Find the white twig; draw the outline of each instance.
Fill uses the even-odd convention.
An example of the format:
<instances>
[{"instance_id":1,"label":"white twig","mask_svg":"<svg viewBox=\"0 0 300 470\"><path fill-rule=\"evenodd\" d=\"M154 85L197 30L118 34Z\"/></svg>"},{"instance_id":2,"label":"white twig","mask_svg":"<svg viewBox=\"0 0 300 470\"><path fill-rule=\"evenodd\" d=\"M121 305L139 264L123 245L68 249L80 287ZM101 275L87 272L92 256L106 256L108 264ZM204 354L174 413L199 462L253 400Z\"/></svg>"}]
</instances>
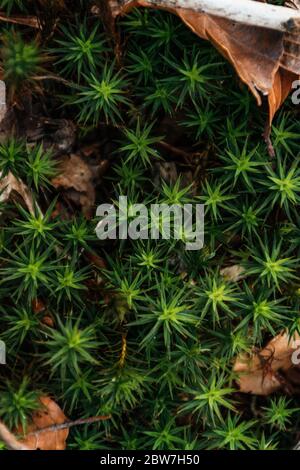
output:
<instances>
[{"instance_id":1,"label":"white twig","mask_svg":"<svg viewBox=\"0 0 300 470\"><path fill-rule=\"evenodd\" d=\"M263 27L284 32L290 32L296 29L300 28L300 11L290 8L263 3L252 0L146 0L148 4L152 4L155 6L174 8L181 8L190 9L197 12L201 12L220 17L241 23L254 26Z\"/></svg>"},{"instance_id":2,"label":"white twig","mask_svg":"<svg viewBox=\"0 0 300 470\"><path fill-rule=\"evenodd\" d=\"M29 447L23 444L16 439L16 438L0 420L0 439L5 443L7 448L10 450L31 450Z\"/></svg>"}]
</instances>

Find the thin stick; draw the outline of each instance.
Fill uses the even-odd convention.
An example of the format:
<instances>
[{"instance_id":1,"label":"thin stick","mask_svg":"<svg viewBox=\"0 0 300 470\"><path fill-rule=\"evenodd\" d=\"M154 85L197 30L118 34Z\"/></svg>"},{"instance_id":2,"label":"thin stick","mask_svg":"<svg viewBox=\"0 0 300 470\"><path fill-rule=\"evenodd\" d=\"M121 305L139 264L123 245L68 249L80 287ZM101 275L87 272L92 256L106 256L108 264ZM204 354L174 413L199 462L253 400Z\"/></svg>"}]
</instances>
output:
<instances>
[{"instance_id":1,"label":"thin stick","mask_svg":"<svg viewBox=\"0 0 300 470\"><path fill-rule=\"evenodd\" d=\"M78 419L73 421L67 421L63 423L51 425L44 428L38 429L34 431L27 434L26 437L34 435L35 436L45 432L54 432L65 429L68 429L75 426L79 425L90 424L101 421L107 420L111 418L111 415L105 415L101 416L98 416L87 418Z\"/></svg>"},{"instance_id":2,"label":"thin stick","mask_svg":"<svg viewBox=\"0 0 300 470\"><path fill-rule=\"evenodd\" d=\"M170 144L162 140L157 143L160 146L171 153L177 156L182 157L187 160L190 161L191 157L191 154Z\"/></svg>"},{"instance_id":3,"label":"thin stick","mask_svg":"<svg viewBox=\"0 0 300 470\"><path fill-rule=\"evenodd\" d=\"M3 12L0 12L0 21L22 25L31 27L37 29L39 29L40 26L38 18L33 16L23 17L25 16L13 16L15 17L5 15Z\"/></svg>"},{"instance_id":4,"label":"thin stick","mask_svg":"<svg viewBox=\"0 0 300 470\"><path fill-rule=\"evenodd\" d=\"M201 13L205 13L248 25L262 27L284 32L290 32L296 29L300 28L300 11L295 9L263 3L252 0L145 0L145 5L152 5L158 7L162 7L176 9L180 8L189 9ZM122 0L118 2L126 5L126 1Z\"/></svg>"},{"instance_id":5,"label":"thin stick","mask_svg":"<svg viewBox=\"0 0 300 470\"><path fill-rule=\"evenodd\" d=\"M101 421L110 419L112 415L105 415L101 416L80 419L73 421L68 421L64 423L51 425L44 428L38 429L34 431L27 434L26 436L36 436L42 433L47 432L56 432L60 430L67 429L79 425L90 424ZM17 439L14 434L10 432L6 425L0 421L0 439L5 443L6 447L10 450L34 450L19 441Z\"/></svg>"},{"instance_id":6,"label":"thin stick","mask_svg":"<svg viewBox=\"0 0 300 470\"><path fill-rule=\"evenodd\" d=\"M51 74L48 75L44 75L36 76L31 77L31 79L36 81L49 80L54 80L62 83L68 86L69 86L73 83L59 76Z\"/></svg>"}]
</instances>

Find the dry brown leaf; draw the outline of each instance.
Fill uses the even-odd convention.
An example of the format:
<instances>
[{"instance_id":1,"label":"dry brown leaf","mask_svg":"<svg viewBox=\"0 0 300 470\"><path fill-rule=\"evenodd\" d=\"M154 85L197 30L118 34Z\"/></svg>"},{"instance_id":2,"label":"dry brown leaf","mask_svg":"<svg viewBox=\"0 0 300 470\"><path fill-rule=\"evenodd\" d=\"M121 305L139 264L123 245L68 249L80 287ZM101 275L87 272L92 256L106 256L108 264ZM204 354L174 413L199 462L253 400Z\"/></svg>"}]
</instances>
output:
<instances>
[{"instance_id":1,"label":"dry brown leaf","mask_svg":"<svg viewBox=\"0 0 300 470\"><path fill-rule=\"evenodd\" d=\"M299 343L297 347L294 342L299 341L300 337L297 333L292 339L285 331L272 339L262 350L255 352L250 356L246 355L242 355L237 358L234 367L234 372L239 376L238 380L238 384L241 392L259 395L267 395L274 392L282 387L282 382L280 372L288 372L293 366L292 359L292 355L299 347Z\"/></svg>"},{"instance_id":2,"label":"dry brown leaf","mask_svg":"<svg viewBox=\"0 0 300 470\"><path fill-rule=\"evenodd\" d=\"M275 76L273 86L268 96L269 108L269 126L271 126L272 121L275 114L287 97L292 87L293 82L299 78L296 74L280 68L277 72Z\"/></svg>"},{"instance_id":3,"label":"dry brown leaf","mask_svg":"<svg viewBox=\"0 0 300 470\"><path fill-rule=\"evenodd\" d=\"M264 28L240 24L224 19L186 9L176 9L176 0L173 8L164 8L167 10L178 15L187 26L196 34L202 38L210 41L220 52L224 57L230 61L242 81L247 84L257 101L258 105L262 103L261 95L268 95L269 109L269 129L274 115L288 95L293 80L300 75L300 57L299 53L300 39L298 34L288 34ZM114 31L114 22L117 16L125 14L133 8L138 6L154 8L144 0L107 0L102 3L102 14L106 16L106 20L110 25L110 29ZM287 2L288 7L299 8L298 0L293 2Z\"/></svg>"},{"instance_id":4,"label":"dry brown leaf","mask_svg":"<svg viewBox=\"0 0 300 470\"><path fill-rule=\"evenodd\" d=\"M34 412L32 418L32 423L28 425L26 436L21 440L19 442L32 450L64 450L66 447L66 441L69 433L69 429L50 430L41 432L40 430L49 426L61 424L66 422L67 418L59 406L50 398L46 396L39 397L43 408Z\"/></svg>"},{"instance_id":5,"label":"dry brown leaf","mask_svg":"<svg viewBox=\"0 0 300 470\"><path fill-rule=\"evenodd\" d=\"M91 424L111 419L111 415L101 415L84 418L80 418L74 421L67 421L66 417L60 408L53 400L46 396L40 396L41 409L33 414L31 423L27 429L28 431L22 440L18 440L15 434L10 431L4 423L0 421L0 438L5 444L8 450L64 450L66 447L66 441L70 428L75 426ZM19 426L15 432L21 434L23 429Z\"/></svg>"},{"instance_id":6,"label":"dry brown leaf","mask_svg":"<svg viewBox=\"0 0 300 470\"><path fill-rule=\"evenodd\" d=\"M58 176L51 181L55 188L63 188L68 191L67 197L74 202L82 207L82 211L85 216L89 218L92 214L92 209L95 202L95 189L93 183L94 175L89 165L81 158L74 154L62 158Z\"/></svg>"},{"instance_id":7,"label":"dry brown leaf","mask_svg":"<svg viewBox=\"0 0 300 470\"><path fill-rule=\"evenodd\" d=\"M31 193L29 189L21 180L16 178L10 171L5 177L1 177L0 173L0 202L5 202L11 199L15 199L14 198L17 193L22 198L28 209L32 213L34 213L34 207Z\"/></svg>"}]
</instances>

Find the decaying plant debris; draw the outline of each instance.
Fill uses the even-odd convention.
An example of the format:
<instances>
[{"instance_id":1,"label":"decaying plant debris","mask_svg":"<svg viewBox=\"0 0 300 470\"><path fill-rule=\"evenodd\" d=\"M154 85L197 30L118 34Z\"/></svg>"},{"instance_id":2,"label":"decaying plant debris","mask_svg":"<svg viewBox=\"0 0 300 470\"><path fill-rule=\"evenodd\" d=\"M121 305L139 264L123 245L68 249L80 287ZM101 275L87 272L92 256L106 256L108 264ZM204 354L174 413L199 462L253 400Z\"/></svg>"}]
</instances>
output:
<instances>
[{"instance_id":1,"label":"decaying plant debris","mask_svg":"<svg viewBox=\"0 0 300 470\"><path fill-rule=\"evenodd\" d=\"M6 345L6 365L0 365L0 446L13 450L112 449L172 450L177 449L291 449L299 442L299 334L300 280L299 262L300 228L299 108L288 97L295 79L299 79L299 36L297 28L263 28L175 6L160 1L0 0L0 219L0 338ZM205 242L203 250L188 252L183 240L98 240L95 233L97 204L116 204L120 195L127 195L129 203L205 204ZM299 1L285 2L293 18L298 16Z\"/></svg>"},{"instance_id":2,"label":"decaying plant debris","mask_svg":"<svg viewBox=\"0 0 300 470\"><path fill-rule=\"evenodd\" d=\"M177 14L188 27L199 36L212 42L215 47L232 63L240 77L249 87L257 101L258 105L261 105L261 93L268 96L269 108L269 119L271 123L276 112L286 98L300 71L299 40L300 35L297 29L292 32L283 32L256 26L233 22L225 18L221 18L183 8L179 6L170 7L166 1L166 9ZM154 2L124 0L112 0L102 4L103 12L112 28L114 19L133 8L137 6L148 7L156 6ZM297 1L285 3L289 6L297 10L300 6ZM164 9L164 2L156 2Z\"/></svg>"}]
</instances>

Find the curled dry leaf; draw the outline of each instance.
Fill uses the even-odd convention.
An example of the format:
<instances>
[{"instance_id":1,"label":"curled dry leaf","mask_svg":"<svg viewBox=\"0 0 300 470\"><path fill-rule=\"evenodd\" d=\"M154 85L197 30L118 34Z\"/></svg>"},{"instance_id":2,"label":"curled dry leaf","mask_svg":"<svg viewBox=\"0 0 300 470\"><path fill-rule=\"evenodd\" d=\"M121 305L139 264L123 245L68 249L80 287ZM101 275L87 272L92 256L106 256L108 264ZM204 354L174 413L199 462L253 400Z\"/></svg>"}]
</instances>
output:
<instances>
[{"instance_id":1,"label":"curled dry leaf","mask_svg":"<svg viewBox=\"0 0 300 470\"><path fill-rule=\"evenodd\" d=\"M59 406L50 398L46 396L41 396L40 400L42 407L40 410L34 412L32 416L32 423L28 425L26 436L18 442L31 450L64 450L66 447L66 441L69 433L69 429L48 430L42 431L43 429L54 425L58 425L66 422L67 418Z\"/></svg>"},{"instance_id":2,"label":"curled dry leaf","mask_svg":"<svg viewBox=\"0 0 300 470\"><path fill-rule=\"evenodd\" d=\"M285 33L261 27L250 26L224 19L182 8L176 8L176 0L173 1L173 6L160 7L178 15L185 24L196 34L202 38L210 41L226 59L230 61L242 81L247 84L257 101L258 105L262 104L261 94L268 96L269 108L269 121L268 132L274 115L288 95L293 81L300 75L300 37L299 32L291 33ZM145 0L106 0L102 2L102 13L110 23L112 32L114 28L114 22L117 17L125 14L135 7L154 7ZM298 0L285 3L289 7L299 9L300 5Z\"/></svg>"},{"instance_id":3,"label":"curled dry leaf","mask_svg":"<svg viewBox=\"0 0 300 470\"><path fill-rule=\"evenodd\" d=\"M10 171L5 177L2 177L0 172L0 202L6 202L11 199L14 199L16 195L20 196L26 205L29 211L33 214L34 212L34 208L33 201L31 193L29 189L21 180L16 178Z\"/></svg>"},{"instance_id":4,"label":"curled dry leaf","mask_svg":"<svg viewBox=\"0 0 300 470\"><path fill-rule=\"evenodd\" d=\"M92 211L95 201L95 189L93 183L94 175L89 165L81 158L74 154L62 157L59 171L59 175L52 180L53 186L57 188L63 188L67 191L66 196L75 203L81 206L83 214L87 217L92 216Z\"/></svg>"},{"instance_id":5,"label":"curled dry leaf","mask_svg":"<svg viewBox=\"0 0 300 470\"><path fill-rule=\"evenodd\" d=\"M296 333L291 339L285 331L272 339L262 350L255 352L250 356L246 355L242 355L237 358L234 367L234 371L238 376L238 384L241 392L259 395L267 395L274 392L282 387L282 373L287 374L295 367L292 361L292 355L296 352L299 347L299 342L300 336Z\"/></svg>"}]
</instances>

